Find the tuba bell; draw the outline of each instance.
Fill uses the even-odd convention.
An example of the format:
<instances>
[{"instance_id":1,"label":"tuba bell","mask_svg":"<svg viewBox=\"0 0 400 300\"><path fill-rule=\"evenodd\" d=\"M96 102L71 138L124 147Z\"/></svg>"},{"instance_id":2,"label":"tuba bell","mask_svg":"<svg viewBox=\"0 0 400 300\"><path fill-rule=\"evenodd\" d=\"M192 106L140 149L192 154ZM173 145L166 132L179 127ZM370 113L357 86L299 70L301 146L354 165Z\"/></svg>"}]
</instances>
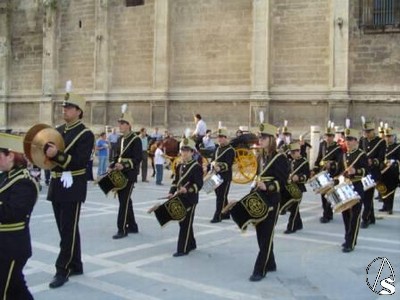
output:
<instances>
[{"instance_id":1,"label":"tuba bell","mask_svg":"<svg viewBox=\"0 0 400 300\"><path fill-rule=\"evenodd\" d=\"M57 165L52 161L45 155L46 145L50 143L55 145L62 152L65 148L64 140L59 132L50 126L45 124L37 124L30 128L24 138L23 142L24 152L29 161L43 169L52 169Z\"/></svg>"}]
</instances>

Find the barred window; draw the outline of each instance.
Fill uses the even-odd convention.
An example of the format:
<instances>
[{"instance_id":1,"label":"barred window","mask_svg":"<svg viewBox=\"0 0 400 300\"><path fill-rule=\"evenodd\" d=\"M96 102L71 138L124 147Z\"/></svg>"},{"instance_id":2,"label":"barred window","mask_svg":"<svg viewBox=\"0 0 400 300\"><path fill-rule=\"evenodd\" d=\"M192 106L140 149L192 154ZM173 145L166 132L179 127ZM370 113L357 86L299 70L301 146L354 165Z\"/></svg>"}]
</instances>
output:
<instances>
[{"instance_id":1,"label":"barred window","mask_svg":"<svg viewBox=\"0 0 400 300\"><path fill-rule=\"evenodd\" d=\"M144 0L126 0L126 7L136 6L143 5L144 5Z\"/></svg>"},{"instance_id":2,"label":"barred window","mask_svg":"<svg viewBox=\"0 0 400 300\"><path fill-rule=\"evenodd\" d=\"M400 32L400 0L360 0L360 10L361 18L360 27L364 29L364 32L369 33Z\"/></svg>"}]
</instances>

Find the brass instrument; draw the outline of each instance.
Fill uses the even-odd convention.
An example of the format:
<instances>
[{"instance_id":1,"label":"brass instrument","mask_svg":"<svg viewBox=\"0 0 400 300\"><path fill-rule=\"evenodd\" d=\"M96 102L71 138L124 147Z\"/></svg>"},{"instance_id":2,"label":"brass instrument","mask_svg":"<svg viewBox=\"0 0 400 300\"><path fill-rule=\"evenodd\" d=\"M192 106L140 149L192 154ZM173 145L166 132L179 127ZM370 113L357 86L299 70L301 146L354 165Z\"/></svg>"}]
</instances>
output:
<instances>
[{"instance_id":1,"label":"brass instrument","mask_svg":"<svg viewBox=\"0 0 400 300\"><path fill-rule=\"evenodd\" d=\"M63 151L65 148L64 140L59 132L50 126L45 124L37 124L29 129L23 140L24 152L29 161L41 168L47 170L54 168L57 165L47 157L45 153L48 144L54 144L58 150Z\"/></svg>"}]
</instances>

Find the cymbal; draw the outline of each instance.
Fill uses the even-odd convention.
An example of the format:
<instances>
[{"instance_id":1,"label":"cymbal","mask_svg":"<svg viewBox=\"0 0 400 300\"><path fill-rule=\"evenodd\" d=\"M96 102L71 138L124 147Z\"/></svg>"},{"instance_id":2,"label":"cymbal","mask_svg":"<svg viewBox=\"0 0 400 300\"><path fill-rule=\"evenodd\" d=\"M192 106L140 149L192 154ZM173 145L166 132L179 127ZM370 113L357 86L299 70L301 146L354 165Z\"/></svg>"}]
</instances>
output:
<instances>
[{"instance_id":1,"label":"cymbal","mask_svg":"<svg viewBox=\"0 0 400 300\"><path fill-rule=\"evenodd\" d=\"M30 161L41 168L46 169L51 169L56 166L55 162L51 161L45 154L44 149L47 143L55 144L58 150L63 151L65 148L64 140L59 132L50 126L45 124L37 124L30 128L24 138L24 150L25 154Z\"/></svg>"}]
</instances>

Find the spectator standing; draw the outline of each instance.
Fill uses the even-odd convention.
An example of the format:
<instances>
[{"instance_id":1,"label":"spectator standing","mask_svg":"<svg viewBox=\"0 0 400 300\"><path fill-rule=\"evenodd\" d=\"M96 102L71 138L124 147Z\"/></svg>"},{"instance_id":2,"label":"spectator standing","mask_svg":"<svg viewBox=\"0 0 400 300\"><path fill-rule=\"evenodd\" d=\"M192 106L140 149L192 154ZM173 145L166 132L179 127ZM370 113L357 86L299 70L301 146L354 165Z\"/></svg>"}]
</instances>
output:
<instances>
[{"instance_id":1,"label":"spectator standing","mask_svg":"<svg viewBox=\"0 0 400 300\"><path fill-rule=\"evenodd\" d=\"M112 130L112 133L109 135L107 140L108 140L110 146L109 157L109 161L112 161L115 156L116 156L116 150L118 145L117 143L119 136L120 135L116 133L116 129L114 127Z\"/></svg>"},{"instance_id":2,"label":"spectator standing","mask_svg":"<svg viewBox=\"0 0 400 300\"><path fill-rule=\"evenodd\" d=\"M159 129L160 128L156 127L155 126L154 131L151 135L151 138L156 140L157 141L162 141L163 139L163 137L161 133L159 133Z\"/></svg>"},{"instance_id":3,"label":"spectator standing","mask_svg":"<svg viewBox=\"0 0 400 300\"><path fill-rule=\"evenodd\" d=\"M147 178L148 166L148 149L149 147L148 136L145 128L141 128L140 131L139 135L142 143L142 157L141 168L142 182L148 182Z\"/></svg>"},{"instance_id":4,"label":"spectator standing","mask_svg":"<svg viewBox=\"0 0 400 300\"><path fill-rule=\"evenodd\" d=\"M165 156L163 150L162 151L163 143L160 141L158 141L157 144L157 148L155 152L155 156L156 176L156 184L158 185L162 185L163 173L163 169L165 161Z\"/></svg>"},{"instance_id":5,"label":"spectator standing","mask_svg":"<svg viewBox=\"0 0 400 300\"><path fill-rule=\"evenodd\" d=\"M96 142L96 149L98 157L99 164L98 165L97 178L106 172L107 165L108 151L109 146L107 141L105 132L100 133L100 137Z\"/></svg>"}]
</instances>

